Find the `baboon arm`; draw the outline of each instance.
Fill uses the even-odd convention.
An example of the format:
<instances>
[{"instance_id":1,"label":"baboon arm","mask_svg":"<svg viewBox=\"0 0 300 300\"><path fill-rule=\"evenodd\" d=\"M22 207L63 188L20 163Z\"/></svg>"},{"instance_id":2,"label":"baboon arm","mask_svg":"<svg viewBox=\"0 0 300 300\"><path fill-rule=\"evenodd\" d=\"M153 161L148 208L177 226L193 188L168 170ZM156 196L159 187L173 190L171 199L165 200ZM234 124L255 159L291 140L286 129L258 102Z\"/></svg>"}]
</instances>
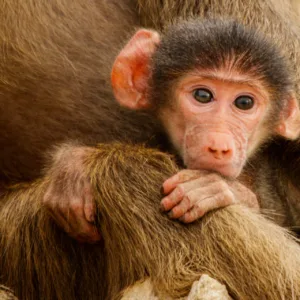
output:
<instances>
[{"instance_id":1,"label":"baboon arm","mask_svg":"<svg viewBox=\"0 0 300 300\"><path fill-rule=\"evenodd\" d=\"M92 245L85 243L80 243L71 237L58 226L43 203L43 197L48 185L48 178L44 178L30 184L21 184L10 188L1 199L0 210L0 282L11 289L19 299L104 299L105 287L105 280L102 276L102 271L106 269L102 242Z\"/></svg>"},{"instance_id":2,"label":"baboon arm","mask_svg":"<svg viewBox=\"0 0 300 300\"><path fill-rule=\"evenodd\" d=\"M163 181L179 171L170 156L161 152L136 146L122 145L102 145L85 159L84 167L90 179L96 205L96 223L102 234L102 243L96 245L80 244L58 228L43 205L41 200L47 188L48 178L26 185L14 187L4 195L0 210L0 273L1 283L11 288L19 299L112 299L128 286L138 281L150 276L156 291L163 295L169 295L175 298L189 293L192 283L205 273L227 286L229 293L241 299L293 299L297 299L300 293L299 247L283 229L244 207L238 205L218 210L207 215L200 221L187 225L171 220L159 211L161 195L159 190Z\"/></svg>"},{"instance_id":3,"label":"baboon arm","mask_svg":"<svg viewBox=\"0 0 300 300\"><path fill-rule=\"evenodd\" d=\"M187 225L169 219L166 215L159 212L161 195L159 191L162 181L178 171L173 161L165 154L149 149L119 145L119 147L102 147L98 154L100 159L93 159L89 168L98 211L98 221L105 243L108 265L108 274L113 274L107 278L111 287L109 294L113 296L125 287L149 276L153 280L155 291L162 292L162 300L168 294L175 298L188 294L192 283L204 273L226 285L231 295L235 295L237 299L264 299L297 298L300 290L300 270L294 267L299 259L299 247L285 230L243 206L235 205L213 211L194 223ZM106 164L101 163L105 157ZM126 274L125 281L122 274Z\"/></svg>"}]
</instances>

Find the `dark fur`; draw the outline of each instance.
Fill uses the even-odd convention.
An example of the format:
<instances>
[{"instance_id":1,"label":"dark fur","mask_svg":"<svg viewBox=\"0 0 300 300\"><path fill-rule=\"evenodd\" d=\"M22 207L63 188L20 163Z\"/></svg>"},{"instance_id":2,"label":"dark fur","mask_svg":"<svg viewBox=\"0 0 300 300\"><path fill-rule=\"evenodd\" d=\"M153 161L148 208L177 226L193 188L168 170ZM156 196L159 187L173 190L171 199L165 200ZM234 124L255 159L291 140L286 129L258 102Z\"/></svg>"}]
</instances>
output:
<instances>
[{"instance_id":1,"label":"dark fur","mask_svg":"<svg viewBox=\"0 0 300 300\"><path fill-rule=\"evenodd\" d=\"M300 54L298 50L300 42L299 37L299 23L297 17L292 8L290 0L278 1L279 0L256 1L247 2L240 0L233 2L229 0L209 0L211 1L183 0L174 1L170 0L138 0L141 18L144 25L162 29L172 23L178 22L178 18L185 19L192 16L198 18L222 18L235 20L242 24L264 33L273 43L277 45L290 60L295 73L296 86L300 86L300 71L298 67L300 59ZM297 92L300 89L296 88Z\"/></svg>"},{"instance_id":2,"label":"dark fur","mask_svg":"<svg viewBox=\"0 0 300 300\"><path fill-rule=\"evenodd\" d=\"M274 111L274 115L278 117L281 110L286 103L286 95L293 90L293 82L286 61L279 52L277 48L257 31L246 28L242 25L234 21L218 19L209 19L204 21L196 20L190 20L170 27L162 37L162 41L158 47L153 57L152 88L149 94L158 105L162 105L165 100L169 105L167 92L173 89L174 82L178 82L184 75L198 68L204 70L226 68L229 64L233 66L231 70L240 72L261 81L262 85L266 87L271 95L272 107ZM276 119L272 121L276 123Z\"/></svg>"},{"instance_id":3,"label":"dark fur","mask_svg":"<svg viewBox=\"0 0 300 300\"><path fill-rule=\"evenodd\" d=\"M0 179L2 183L22 182L39 177L45 163L46 152L56 144L74 140L85 145L94 145L98 142L106 142L112 139L123 140L148 141L156 130L152 120L147 119L142 113L138 115L121 109L113 97L110 86L110 76L111 66L116 55L139 23L135 10L135 3L126 0L118 1L53 0L49 1L19 1L1 0L0 5L1 9L0 26L0 46L2 50L0 58L0 104L1 108L0 129Z\"/></svg>"},{"instance_id":4,"label":"dark fur","mask_svg":"<svg viewBox=\"0 0 300 300\"><path fill-rule=\"evenodd\" d=\"M0 225L2 232L0 243L0 248L4 250L0 258L0 277L2 282L13 289L20 299L114 299L122 289L140 279L151 278L155 290L163 300L167 295L178 297L187 294L194 280L198 279L203 272L226 284L231 295L238 299L298 299L300 295L300 248L284 230L271 222L243 207L233 206L210 213L200 221L190 225L184 225L170 220L167 216L160 213L159 208L161 196L159 190L162 181L178 170L168 155L152 150L120 144L118 145L100 145L85 160L86 169L91 179L99 213L97 222L103 236L104 245L94 245L78 244L58 229L40 203L47 179L16 192L12 191L5 196L5 208L0 209Z\"/></svg>"},{"instance_id":5,"label":"dark fur","mask_svg":"<svg viewBox=\"0 0 300 300\"><path fill-rule=\"evenodd\" d=\"M295 142L287 141L283 139L276 139L256 155L256 157L247 168L248 177L252 178L250 184L257 193L259 197L260 206L280 225L290 228L300 235L300 185L300 142Z\"/></svg>"}]
</instances>

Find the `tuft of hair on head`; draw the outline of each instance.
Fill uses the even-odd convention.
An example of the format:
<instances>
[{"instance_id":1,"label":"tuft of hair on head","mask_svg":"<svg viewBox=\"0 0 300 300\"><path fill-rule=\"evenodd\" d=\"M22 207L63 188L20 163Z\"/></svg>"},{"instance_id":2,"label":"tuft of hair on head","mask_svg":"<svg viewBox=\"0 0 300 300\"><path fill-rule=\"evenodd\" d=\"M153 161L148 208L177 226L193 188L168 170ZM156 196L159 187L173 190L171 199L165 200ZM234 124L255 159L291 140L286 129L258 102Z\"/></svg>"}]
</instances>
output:
<instances>
[{"instance_id":1,"label":"tuft of hair on head","mask_svg":"<svg viewBox=\"0 0 300 300\"><path fill-rule=\"evenodd\" d=\"M214 70L230 68L234 71L239 73L248 75L262 82L267 88L272 98L281 106L280 102L276 99L282 99L286 94L292 90L293 83L290 75L288 63L273 43L256 30L252 28L247 28L235 20L213 19L200 20L192 19L191 20L180 22L167 28L157 49L152 59L152 77L150 80L151 91L153 99L158 106L163 105L169 95L167 94L176 81L189 72L192 72L198 69L205 70Z\"/></svg>"}]
</instances>

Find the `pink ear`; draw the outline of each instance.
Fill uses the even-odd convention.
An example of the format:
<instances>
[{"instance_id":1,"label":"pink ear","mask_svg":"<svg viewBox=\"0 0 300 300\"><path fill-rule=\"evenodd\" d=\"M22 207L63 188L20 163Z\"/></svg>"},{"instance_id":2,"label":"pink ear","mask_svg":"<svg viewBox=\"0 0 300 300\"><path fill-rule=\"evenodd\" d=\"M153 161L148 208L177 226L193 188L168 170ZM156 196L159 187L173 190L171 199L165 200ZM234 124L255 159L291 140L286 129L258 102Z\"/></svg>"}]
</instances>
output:
<instances>
[{"instance_id":1,"label":"pink ear","mask_svg":"<svg viewBox=\"0 0 300 300\"><path fill-rule=\"evenodd\" d=\"M150 75L150 69L149 64L151 57L160 41L158 32L142 29L136 33L119 54L114 63L111 76L112 85L115 97L120 104L131 109L143 109L148 108L151 104L147 97L148 80Z\"/></svg>"},{"instance_id":2,"label":"pink ear","mask_svg":"<svg viewBox=\"0 0 300 300\"><path fill-rule=\"evenodd\" d=\"M277 128L277 133L289 139L297 139L300 135L300 113L299 106L296 97L292 95L288 102L281 115L281 120Z\"/></svg>"}]
</instances>

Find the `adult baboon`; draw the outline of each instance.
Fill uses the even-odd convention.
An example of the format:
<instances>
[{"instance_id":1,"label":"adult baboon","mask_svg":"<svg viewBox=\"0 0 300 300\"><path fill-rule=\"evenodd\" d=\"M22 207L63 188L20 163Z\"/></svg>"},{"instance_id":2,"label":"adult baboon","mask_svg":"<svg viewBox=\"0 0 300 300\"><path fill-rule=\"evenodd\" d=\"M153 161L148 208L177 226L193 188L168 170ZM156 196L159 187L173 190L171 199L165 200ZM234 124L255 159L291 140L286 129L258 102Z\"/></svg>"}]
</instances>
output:
<instances>
[{"instance_id":1,"label":"adult baboon","mask_svg":"<svg viewBox=\"0 0 300 300\"><path fill-rule=\"evenodd\" d=\"M184 18L193 14L202 17L209 15L220 15L232 17L254 27L258 27L272 38L290 59L296 73L296 83L299 82L298 63L299 59L299 39L296 25L292 26L288 1L256 1L249 3L242 1L229 2L217 0L206 3L200 3L193 1L124 1L106 1L88 2L79 0L75 1L41 1L37 4L33 1L15 1L1 0L0 41L3 50L0 60L0 100L2 104L0 123L0 142L2 146L0 152L1 187L4 191L8 185L15 183L28 182L42 175L48 150L55 145L71 141L85 145L93 145L98 142L112 140L128 140L133 136L136 141L157 144L156 140L151 140L153 133L158 137L160 129L143 114L132 118L132 114L118 108L117 103L106 116L96 114L100 110L108 112L108 106L101 100L113 98L109 84L110 67L115 56L134 27L141 25L151 25L156 28L161 27L180 16ZM292 178L288 172L292 169L300 170L296 161L288 160L276 168L279 159L266 156L267 170L273 170L270 181L288 181L285 185L275 182L277 190L265 191L273 182L256 181L257 173L261 171L263 178L267 172L258 165L248 176L246 182L259 195L261 207L275 209L280 212L279 224L289 226L297 226L299 218L296 211L291 208L295 203L289 199L297 199L299 176L296 170ZM75 217L74 222L81 225L74 229L74 236L78 236L80 231L91 236L92 241L100 237L93 234L94 228L87 223L84 216L79 223ZM110 134L103 136L101 122L111 122ZM280 147L281 151L295 151L294 142L291 147ZM294 189L284 189L294 181ZM110 121L113 119L124 120L124 122ZM137 13L137 5L139 5L139 17ZM294 215L291 222L290 214Z\"/></svg>"},{"instance_id":2,"label":"adult baboon","mask_svg":"<svg viewBox=\"0 0 300 300\"><path fill-rule=\"evenodd\" d=\"M70 1L17 1L1 0L0 5L1 10L0 27L0 41L2 52L0 59L0 99L1 103L0 134L1 149L0 155L1 189L5 195L0 203L1 229L2 252L15 254L15 259L27 257L29 249L35 245L38 254L41 247L37 239L31 239L36 229L35 221L26 222L35 211L30 204L30 194L34 203L36 198L44 198L43 189L33 190L37 183L27 190L23 184L42 177L48 150L54 146L67 142L90 146L112 140L146 142L149 146L160 144L157 140L164 139L161 128L145 114L132 113L111 102L109 106L102 99L113 99L109 84L110 67L116 54L133 28L142 24L151 24L156 28L160 27L179 16L184 18L193 14L200 16L220 14L234 18L254 27L258 27L273 39L290 59L296 79L295 90L298 96L299 39L297 26L291 23L287 2L262 1L247 3L243 1L212 1L208 4L191 1L140 1L140 20L137 14L135 1L103 1L87 2L82 0ZM274 158L266 156L254 169L248 168L246 182L259 194L261 207L276 209L279 223L288 226L297 226L299 222L298 210L299 180L299 160L286 159L280 164L281 153L292 153L299 156L299 149L293 145L283 148L282 143L292 144L281 140L279 148L269 148L277 154ZM83 274L86 252L100 251L97 247L85 245L80 246L66 237L69 249L52 249L55 239L51 238L50 231L44 230L45 248L59 252L57 263L49 262L44 265L49 272L48 287L42 284L38 293L49 297L54 295L48 289L55 288L58 298L65 292L70 297L74 297L74 285L86 287L90 280L91 273ZM63 221L68 220L73 226L68 231L78 239L94 241L100 239L93 226L85 221L94 219L89 214L93 212L92 207L79 205L77 199L72 214L67 214L70 210L66 208L67 218L62 214ZM38 255L28 261L28 272L34 276L29 278L28 290L37 289L36 283L47 273L37 259L44 255ZM82 275L80 282L69 274L75 270L66 268L68 276L55 280L60 267L76 261L76 271ZM89 291L78 289L82 295L98 295L92 285ZM56 159L66 152L58 150L54 157L54 164L47 169L54 172ZM70 198L66 189L64 194L58 194L57 198L63 201ZM81 153L75 159L70 165L80 166ZM12 261L8 268L15 269L18 264L7 258L6 262ZM77 257L74 261L66 260L65 253ZM43 219L38 225L42 230L48 223ZM14 236L9 234L14 224L18 233ZM35 273L31 263L39 267L42 273ZM102 123L110 123L109 129L102 127ZM14 195L19 195L23 201L14 200ZM63 234L58 231L54 231L58 236L58 242ZM8 284L22 294L15 284ZM16 274L10 273L8 283ZM85 195L86 202L90 204L90 197ZM68 183L72 184L74 177L70 176ZM81 218L76 218L76 211L80 213ZM87 265L92 265L88 257ZM254 160L250 166L256 166ZM98 110L105 112L99 115ZM81 254L83 258L79 263Z\"/></svg>"},{"instance_id":3,"label":"adult baboon","mask_svg":"<svg viewBox=\"0 0 300 300\"><path fill-rule=\"evenodd\" d=\"M212 212L199 222L184 226L159 213L161 196L159 187L163 181L178 171L168 155L138 146L105 143L95 147L64 145L57 150L43 178L27 185L12 186L4 195L0 212L1 241L0 248L3 254L0 261L1 280L22 299L72 299L76 298L101 299L114 299L126 287L149 276L159 297L178 297L187 294L193 281L198 279L205 272L226 285L231 295L238 298L274 299L299 297L298 245L279 227L246 209L238 206ZM209 21L187 23L174 28L160 42L159 33L147 30L138 31L117 58L113 68L113 85L117 100L130 108L148 107L164 124L174 145L178 147L185 164L206 163L193 154L197 146L207 156L207 167L227 176L237 177L246 159L267 137L277 133L289 135L298 134L298 129L291 125L298 122L299 109L292 93L292 82L284 60L273 46L258 34L234 22ZM80 245L57 227L41 202L50 195L88 199L92 194L96 202L95 224L103 236L101 245ZM236 187L231 181L209 171L194 171L192 176L182 171L186 184L205 177L207 186L217 183L219 197L208 210L241 200L236 194ZM211 132L217 127L201 125L218 124L222 139L227 148L212 142ZM180 145L183 121L186 125L186 141ZM214 189L206 189L213 201L215 196ZM58 222L66 222L65 215L58 215ZM164 184L164 192L171 194L168 188ZM228 89L224 93L224 81ZM73 211L67 211L72 219ZM252 45L250 52L247 45ZM170 59L175 55L178 59Z\"/></svg>"}]
</instances>

